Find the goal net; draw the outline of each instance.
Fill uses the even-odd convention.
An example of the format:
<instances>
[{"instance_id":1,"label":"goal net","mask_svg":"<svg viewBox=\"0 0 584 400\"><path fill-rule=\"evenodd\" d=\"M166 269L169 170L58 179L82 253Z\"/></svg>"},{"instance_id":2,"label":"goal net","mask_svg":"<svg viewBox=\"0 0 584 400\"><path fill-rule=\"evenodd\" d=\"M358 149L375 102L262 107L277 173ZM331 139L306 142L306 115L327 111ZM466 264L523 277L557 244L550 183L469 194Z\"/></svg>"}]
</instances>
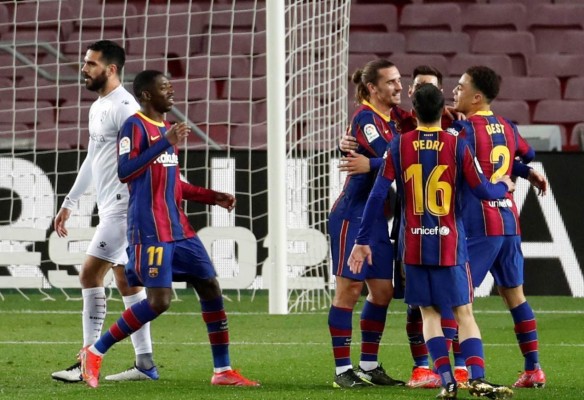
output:
<instances>
[{"instance_id":1,"label":"goal net","mask_svg":"<svg viewBox=\"0 0 584 400\"><path fill-rule=\"evenodd\" d=\"M268 132L267 123L268 97L266 75L267 46L265 1L208 0L186 1L25 0L16 2L0 2L0 234L0 294L3 289L79 288L78 273L86 246L98 222L94 192L86 193L68 221L69 238L58 238L52 228L52 220L73 183L86 153L88 141L88 110L97 95L85 89L80 80L80 67L88 44L100 39L112 39L125 47L128 59L123 71L124 84L130 89L133 76L143 69L158 69L169 75L175 91L175 109L167 116L170 121L187 120L194 129L180 158L184 178L195 184L236 194L238 200L236 212L190 203L186 207L187 214L209 251L224 289L252 290L269 289L269 274L285 270L289 311L323 308L329 305L329 251L326 222L331 203L338 194L342 180L335 166L336 143L346 124L349 0L283 0L285 13L285 132ZM275 135L286 135L286 170L281 179L286 181L286 195L281 205L286 210L287 266L271 265L268 198L271 194L268 184L267 143Z\"/></svg>"}]
</instances>

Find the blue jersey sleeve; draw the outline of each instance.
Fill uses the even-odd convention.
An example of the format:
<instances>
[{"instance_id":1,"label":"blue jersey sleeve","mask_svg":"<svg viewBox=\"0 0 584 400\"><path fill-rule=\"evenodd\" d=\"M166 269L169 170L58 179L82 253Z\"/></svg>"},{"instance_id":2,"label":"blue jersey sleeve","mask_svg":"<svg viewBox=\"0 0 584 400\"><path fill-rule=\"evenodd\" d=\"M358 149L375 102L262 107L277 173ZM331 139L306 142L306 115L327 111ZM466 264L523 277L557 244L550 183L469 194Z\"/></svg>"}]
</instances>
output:
<instances>
[{"instance_id":1,"label":"blue jersey sleeve","mask_svg":"<svg viewBox=\"0 0 584 400\"><path fill-rule=\"evenodd\" d=\"M144 149L142 142L147 139L141 124L136 124L131 116L124 124L118 135L118 176L121 182L127 182L142 174L150 164L166 149L171 146L167 138L165 137Z\"/></svg>"}]
</instances>

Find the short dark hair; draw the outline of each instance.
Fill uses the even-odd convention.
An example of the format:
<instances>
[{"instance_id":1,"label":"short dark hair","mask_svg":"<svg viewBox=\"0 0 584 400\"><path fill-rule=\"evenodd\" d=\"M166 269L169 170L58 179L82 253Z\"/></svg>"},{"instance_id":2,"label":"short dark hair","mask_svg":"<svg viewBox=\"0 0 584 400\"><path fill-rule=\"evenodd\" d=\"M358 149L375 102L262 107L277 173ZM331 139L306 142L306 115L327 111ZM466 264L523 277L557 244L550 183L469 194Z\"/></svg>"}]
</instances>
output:
<instances>
[{"instance_id":1,"label":"short dark hair","mask_svg":"<svg viewBox=\"0 0 584 400\"><path fill-rule=\"evenodd\" d=\"M114 42L109 40L101 40L90 44L87 48L87 50L98 51L102 53L101 58L106 61L107 64L115 64L117 68L119 74L124 67L126 58L125 51L121 46Z\"/></svg>"},{"instance_id":2,"label":"short dark hair","mask_svg":"<svg viewBox=\"0 0 584 400\"><path fill-rule=\"evenodd\" d=\"M161 71L155 70L144 70L136 75L133 82L133 88L134 94L140 101L143 91L152 91L155 81L158 76L165 76Z\"/></svg>"},{"instance_id":3,"label":"short dark hair","mask_svg":"<svg viewBox=\"0 0 584 400\"><path fill-rule=\"evenodd\" d=\"M502 79L495 71L488 67L484 66L472 66L467 69L465 73L471 77L473 86L484 95L487 100L487 103L491 103L497 96L499 92Z\"/></svg>"},{"instance_id":4,"label":"short dark hair","mask_svg":"<svg viewBox=\"0 0 584 400\"><path fill-rule=\"evenodd\" d=\"M417 88L412 95L412 102L418 119L424 123L431 123L440 120L442 115L445 102L442 91L432 84L428 83L424 83Z\"/></svg>"},{"instance_id":5,"label":"short dark hair","mask_svg":"<svg viewBox=\"0 0 584 400\"><path fill-rule=\"evenodd\" d=\"M428 65L420 65L413 69L412 79L415 79L416 76L420 75L424 75L435 76L437 79L439 88L440 87L442 87L443 76L441 72L436 68L432 66Z\"/></svg>"},{"instance_id":6,"label":"short dark hair","mask_svg":"<svg viewBox=\"0 0 584 400\"><path fill-rule=\"evenodd\" d=\"M352 81L357 87L355 97L358 103L362 102L364 100L369 100L370 96L366 85L369 83L376 85L379 79L379 70L396 66L392 62L386 59L377 59L369 62L362 68L355 71L352 76Z\"/></svg>"}]
</instances>

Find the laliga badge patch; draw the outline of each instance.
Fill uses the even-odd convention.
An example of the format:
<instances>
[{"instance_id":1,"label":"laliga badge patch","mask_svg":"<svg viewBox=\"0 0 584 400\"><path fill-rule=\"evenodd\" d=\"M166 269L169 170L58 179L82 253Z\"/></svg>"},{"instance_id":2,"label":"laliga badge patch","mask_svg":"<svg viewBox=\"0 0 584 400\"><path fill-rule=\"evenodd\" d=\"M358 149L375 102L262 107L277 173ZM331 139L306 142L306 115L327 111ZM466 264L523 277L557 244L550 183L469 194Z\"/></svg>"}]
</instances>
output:
<instances>
[{"instance_id":1,"label":"laliga badge patch","mask_svg":"<svg viewBox=\"0 0 584 400\"><path fill-rule=\"evenodd\" d=\"M131 142L129 138L128 137L124 137L120 140L119 145L119 155L130 153L131 147Z\"/></svg>"},{"instance_id":2,"label":"laliga badge patch","mask_svg":"<svg viewBox=\"0 0 584 400\"><path fill-rule=\"evenodd\" d=\"M379 133L376 128L373 124L366 124L364 128L364 132L367 140L370 143L374 140L378 138L380 136Z\"/></svg>"}]
</instances>

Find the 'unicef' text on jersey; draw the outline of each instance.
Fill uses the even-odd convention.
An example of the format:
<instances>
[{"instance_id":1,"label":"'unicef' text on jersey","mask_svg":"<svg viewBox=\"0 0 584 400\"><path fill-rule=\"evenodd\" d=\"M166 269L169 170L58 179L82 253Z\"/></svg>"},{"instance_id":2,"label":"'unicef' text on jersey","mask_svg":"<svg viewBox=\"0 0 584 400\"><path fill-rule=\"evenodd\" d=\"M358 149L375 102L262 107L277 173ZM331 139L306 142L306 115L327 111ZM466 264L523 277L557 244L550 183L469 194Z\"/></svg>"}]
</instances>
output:
<instances>
[{"instance_id":1,"label":"'unicef' text on jersey","mask_svg":"<svg viewBox=\"0 0 584 400\"><path fill-rule=\"evenodd\" d=\"M493 200L487 202L490 207L505 208L510 208L514 205L513 204L511 200L506 198L507 199L503 199Z\"/></svg>"},{"instance_id":2,"label":"'unicef' text on jersey","mask_svg":"<svg viewBox=\"0 0 584 400\"><path fill-rule=\"evenodd\" d=\"M411 229L411 233L417 235L432 235L434 236L440 234L438 235L444 236L448 235L450 233L450 229L448 227L442 226L443 227L436 226L431 228L425 227L421 226L423 227L412 227Z\"/></svg>"},{"instance_id":3,"label":"'unicef' text on jersey","mask_svg":"<svg viewBox=\"0 0 584 400\"><path fill-rule=\"evenodd\" d=\"M179 164L179 160L177 155L175 154L170 154L166 152L162 154L153 162L156 164L161 164L165 167L171 167L175 166Z\"/></svg>"}]
</instances>

